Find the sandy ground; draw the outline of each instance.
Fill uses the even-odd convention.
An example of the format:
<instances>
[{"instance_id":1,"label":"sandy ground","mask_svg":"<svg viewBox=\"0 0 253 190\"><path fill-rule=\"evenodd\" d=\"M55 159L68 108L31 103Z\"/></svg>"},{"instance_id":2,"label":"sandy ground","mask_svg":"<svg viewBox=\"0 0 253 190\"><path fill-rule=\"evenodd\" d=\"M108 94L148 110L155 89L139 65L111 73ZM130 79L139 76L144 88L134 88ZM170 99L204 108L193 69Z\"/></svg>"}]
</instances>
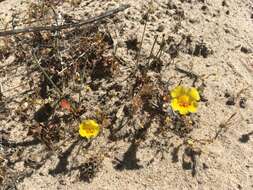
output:
<instances>
[{"instance_id":1,"label":"sandy ground","mask_svg":"<svg viewBox=\"0 0 253 190\"><path fill-rule=\"evenodd\" d=\"M115 169L115 164L112 157L121 158L130 145L127 141L121 140L115 144L116 150L102 160L102 167L91 182L87 183L76 179L77 171L55 174L51 172L55 168L59 161L57 156L49 152L48 158L40 169L26 170L25 160L21 159L11 166L12 171L22 176L27 170L23 179L16 178L14 189L24 190L47 189L52 190L61 189L88 189L93 190L106 189L110 190L127 189L186 189L212 190L219 189L229 190L244 189L253 189L253 135L243 142L242 135L249 134L253 131L253 8L253 1L246 0L154 0L154 12L148 21L141 54L141 59L150 54L149 53L156 34L160 40L164 34L166 39L171 35L178 43L183 36L191 36L192 44L204 44L208 49L208 53L192 55L183 48L171 63L170 48L166 48L162 60L169 65L164 67L160 74L163 81L170 84L169 88L178 84L180 80L189 85L193 82L182 74L175 71L175 65L190 70L203 78L205 85L204 96L208 101L200 103L200 107L197 114L199 127L193 130L192 134L193 138L207 139L213 136L221 123L226 123L232 114L237 113L227 124L228 130L217 138L213 143L201 146L202 152L197 161L197 173L193 178L191 170L183 170L182 165L182 149L179 150L179 161L173 161L172 156L173 147L168 147L168 152L163 154L164 158L148 146L153 127L150 131L146 141L142 142L138 149L136 156L138 160L139 169L127 168L120 170ZM142 16L147 8L147 1L137 0L129 0L125 1L109 0L87 1L83 0L80 5L74 8L65 3L58 10L70 14L76 18L81 19L98 14L109 8L113 8L124 2L132 7L117 15L115 19L109 20L107 25L113 39L118 45L117 56L132 63L135 56L127 51L126 40L133 38L141 39L143 28ZM7 130L10 134L10 141L17 143L16 152L19 144L27 149L22 157L32 157L35 151L45 151L42 145L35 142L31 147L22 142L32 140L26 137L27 129L23 124L16 120L12 113L5 115L0 113L0 128L2 135ZM14 96L22 93L26 88L13 88L22 82L22 74L13 78L11 74L6 74L0 76L4 96ZM1 18L9 18L13 11L12 9L23 10L25 6L20 0L5 0L0 3ZM176 145L181 138L173 137L164 141ZM12 61L11 57L0 63L0 66ZM94 146L102 142L103 135L98 138ZM235 97L234 103L228 105L231 97ZM172 75L176 75L175 80L170 79ZM8 107L15 106L13 101ZM247 101L242 106L242 99ZM22 73L21 67L18 73ZM153 163L149 162L153 157ZM197 85L202 85L199 81Z\"/></svg>"}]
</instances>

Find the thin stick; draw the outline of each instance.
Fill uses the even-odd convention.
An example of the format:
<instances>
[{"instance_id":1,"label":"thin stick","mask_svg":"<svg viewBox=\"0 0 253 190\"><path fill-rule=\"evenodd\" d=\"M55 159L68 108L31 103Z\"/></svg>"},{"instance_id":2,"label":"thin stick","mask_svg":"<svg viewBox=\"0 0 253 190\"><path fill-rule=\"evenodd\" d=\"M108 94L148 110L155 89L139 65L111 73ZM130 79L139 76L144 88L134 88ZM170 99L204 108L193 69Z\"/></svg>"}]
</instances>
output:
<instances>
[{"instance_id":1,"label":"thin stick","mask_svg":"<svg viewBox=\"0 0 253 190\"><path fill-rule=\"evenodd\" d=\"M21 33L37 32L42 31L57 31L69 28L79 27L85 25L90 24L94 22L98 21L111 16L125 10L126 9L130 7L130 5L121 5L121 6L115 9L110 10L103 13L98 16L93 17L82 22L71 24L67 24L56 26L44 26L32 27L20 29L15 29L11 30L3 31L0 32L0 37L3 36L13 35Z\"/></svg>"},{"instance_id":2,"label":"thin stick","mask_svg":"<svg viewBox=\"0 0 253 190\"><path fill-rule=\"evenodd\" d=\"M35 59L35 64L38 66L45 76L53 86L56 90L59 95L60 95L61 98L63 95L61 91L52 80L47 73L40 64L40 59L39 61L34 53L33 52L34 61Z\"/></svg>"},{"instance_id":3,"label":"thin stick","mask_svg":"<svg viewBox=\"0 0 253 190\"><path fill-rule=\"evenodd\" d=\"M2 101L3 95L3 87L1 81L0 83L0 101ZM0 110L1 110L1 109L0 108Z\"/></svg>"},{"instance_id":4,"label":"thin stick","mask_svg":"<svg viewBox=\"0 0 253 190\"><path fill-rule=\"evenodd\" d=\"M164 37L164 35L160 46L160 51L158 57L158 59L160 59L162 55L164 48L166 44Z\"/></svg>"},{"instance_id":5,"label":"thin stick","mask_svg":"<svg viewBox=\"0 0 253 190\"><path fill-rule=\"evenodd\" d=\"M150 64L151 57L153 56L153 52L155 45L157 41L158 35L156 35L154 39L154 42L151 49L150 54L148 58L147 66L148 65Z\"/></svg>"},{"instance_id":6,"label":"thin stick","mask_svg":"<svg viewBox=\"0 0 253 190\"><path fill-rule=\"evenodd\" d=\"M146 29L147 24L147 20L145 20L144 27L143 31L142 36L141 42L139 50L137 54L137 58L136 65L138 65L140 53L141 53L142 46L143 42Z\"/></svg>"}]
</instances>

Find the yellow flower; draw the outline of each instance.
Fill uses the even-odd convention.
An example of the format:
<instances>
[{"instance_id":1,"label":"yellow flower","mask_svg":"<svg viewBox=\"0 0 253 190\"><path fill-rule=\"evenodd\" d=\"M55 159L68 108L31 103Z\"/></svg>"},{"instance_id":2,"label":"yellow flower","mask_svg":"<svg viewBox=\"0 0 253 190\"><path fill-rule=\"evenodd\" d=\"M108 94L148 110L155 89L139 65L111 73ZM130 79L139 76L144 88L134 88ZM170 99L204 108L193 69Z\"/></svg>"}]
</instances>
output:
<instances>
[{"instance_id":1,"label":"yellow flower","mask_svg":"<svg viewBox=\"0 0 253 190\"><path fill-rule=\"evenodd\" d=\"M85 137L88 139L92 138L97 136L100 130L100 127L98 123L94 120L84 120L79 126L79 132L80 136Z\"/></svg>"},{"instance_id":2,"label":"yellow flower","mask_svg":"<svg viewBox=\"0 0 253 190\"><path fill-rule=\"evenodd\" d=\"M197 101L201 100L200 99L199 93L196 88L189 88L181 86L178 86L172 90L171 93L172 100L171 102L171 106L174 111L180 111L178 112L182 115L188 114L189 112L193 113L197 111L198 103Z\"/></svg>"}]
</instances>

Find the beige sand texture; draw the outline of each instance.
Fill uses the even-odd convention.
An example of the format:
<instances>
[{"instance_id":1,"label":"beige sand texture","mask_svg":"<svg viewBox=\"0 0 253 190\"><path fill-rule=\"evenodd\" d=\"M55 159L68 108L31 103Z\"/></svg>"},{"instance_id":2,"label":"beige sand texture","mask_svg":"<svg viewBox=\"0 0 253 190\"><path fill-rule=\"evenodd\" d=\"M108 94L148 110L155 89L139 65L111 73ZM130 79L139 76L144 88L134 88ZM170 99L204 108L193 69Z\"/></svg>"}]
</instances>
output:
<instances>
[{"instance_id":1,"label":"beige sand texture","mask_svg":"<svg viewBox=\"0 0 253 190\"><path fill-rule=\"evenodd\" d=\"M185 85L192 85L192 79L175 70L176 66L195 73L203 79L205 85L203 96L207 101L200 102L198 111L195 116L199 126L190 133L192 137L198 139L208 139L214 136L222 123L226 123L227 131L218 136L211 144L199 145L202 151L201 155L197 156L196 175L192 176L192 170L185 170L182 166L183 147L179 149L177 161L173 156L173 149L182 142L181 138L171 133L165 138L156 137L154 131L161 126L153 125L149 128L146 138L138 147L136 157L138 167L125 166L121 169L115 169L115 162L122 159L131 145L128 141L122 140L111 142L103 139L108 135L106 130L93 142L92 147L100 146L100 150L90 148L89 155L98 155L102 149L107 150L107 146L114 147L102 161L102 166L90 182L84 182L77 179L78 170L63 172L56 174L52 173L59 161L58 156L50 152L46 152L44 144L35 144L31 147L27 146L21 154L21 159L11 166L11 170L20 176L26 173L23 179L15 178L13 189L24 190L118 190L175 190L238 190L243 189L248 190L253 189L253 136L250 135L253 130L253 0L154 0L151 14L146 27L140 58L140 63L144 63L149 53L156 35L161 41L163 34L167 40L170 35L178 44L183 36L191 36L191 45L194 49L196 44L205 44L208 54L195 52L189 53L190 48L184 46L172 62L170 46L165 47L164 53L161 58L165 64L160 73L152 71L148 73L152 78L158 75L164 83L168 83L169 91L181 81ZM122 4L129 4L131 7L111 18L107 19L107 28L112 36L114 42L118 47L115 55L134 65L135 59L132 49L128 51L125 41L136 37L140 42L144 26L142 18L148 8L148 1L142 0L99 0L95 1L84 0L76 8L65 2L59 7L59 11L69 14L78 19L84 19L98 14L108 9L116 7ZM0 114L0 132L8 131L10 133L9 140L16 143L32 140L31 136L26 138L27 127L20 122L15 120L15 115L11 112L7 117ZM18 88L8 91L19 84L25 83L22 79L23 68L19 67L17 72L21 74L13 78L14 74L10 73L1 74L0 79L4 96L14 96L22 93L26 87ZM24 10L26 5L18 0L5 0L0 3L1 18L5 17L7 21L14 10ZM39 160L41 155L48 157L42 167L35 169L27 169L25 158L30 157ZM72 159L78 150L76 146L67 161L71 165L77 165L83 162L83 155L78 155L76 159ZM162 153L151 147L152 139L163 144L170 144ZM0 66L12 61L10 56L5 62L0 62ZM122 74L118 79L126 77L126 72L122 70ZM15 109L15 104L13 100L8 106ZM202 82L198 80L195 86L201 86ZM42 152L36 157L35 152ZM241 139L246 135L249 139ZM14 150L18 154L19 147ZM234 96L234 102L229 102ZM234 113L236 114L229 120ZM128 84L122 83L123 86Z\"/></svg>"}]
</instances>

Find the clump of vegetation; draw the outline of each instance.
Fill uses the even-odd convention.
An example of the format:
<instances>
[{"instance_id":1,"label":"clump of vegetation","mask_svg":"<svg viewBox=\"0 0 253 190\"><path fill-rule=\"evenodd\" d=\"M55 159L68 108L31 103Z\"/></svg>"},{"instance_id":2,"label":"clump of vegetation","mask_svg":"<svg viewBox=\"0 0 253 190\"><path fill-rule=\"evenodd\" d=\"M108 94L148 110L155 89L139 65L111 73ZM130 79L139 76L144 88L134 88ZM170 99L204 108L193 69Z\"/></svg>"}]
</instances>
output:
<instances>
[{"instance_id":1,"label":"clump of vegetation","mask_svg":"<svg viewBox=\"0 0 253 190\"><path fill-rule=\"evenodd\" d=\"M153 13L155 9L152 3L144 17L144 29L141 42L136 42L138 47L131 50L136 51L136 56L133 62L126 63L123 59L116 56L114 44L110 34L104 27L97 24L92 24L84 27L78 26L64 28L60 30L37 30L30 33L20 33L4 41L4 47L0 47L0 60L4 60L11 54L15 54L15 59L5 72L14 67L24 67L26 71L23 78L28 83L29 93L21 96L19 108L16 112L19 116L19 121L29 127L27 136L35 139L33 146L38 142L42 142L46 145L48 152L52 152L58 155L59 161L58 166L50 174L54 175L78 170L80 179L89 183L102 166L102 158L107 157L114 159L113 153L117 142L123 140L129 143L129 149L125 152L123 160L118 159L115 168L120 170L141 168L136 157L139 145L145 141L149 135L149 130L154 124L156 128L154 138L150 140L150 147L155 149L159 152L166 153L171 145L168 136L172 135L182 140L180 144L173 149L173 161L178 161L177 156L180 147L184 147L183 162L183 168L191 169L194 176L196 172L196 159L201 153L201 145L213 142L217 135L213 139L201 140L192 138L190 134L197 126L198 122L194 114L198 108L198 104L202 102L203 83L195 88L195 84L200 77L193 73L176 67L175 70L179 76L181 72L194 81L192 86L186 87L175 80L174 86L162 80L160 73L168 66L162 58L166 45L166 38L162 36L160 42L157 35L148 58L140 58L146 25L149 20L149 14ZM57 20L54 14L54 6L46 1L42 4L32 3L29 8L28 15L29 25L39 23L47 18L45 24L54 26ZM181 43L177 44L169 38L167 43L172 61L178 54ZM87 159L78 166L73 166L77 161L82 152ZM89 153L93 151L99 152L100 157L89 158ZM4 180L3 174L5 170L0 167L0 182ZM41 167L45 163L42 159L36 166ZM42 155L43 159L48 159L51 155ZM12 167L15 163L6 157ZM14 145L8 142L4 148ZM154 70L158 75L150 75ZM122 82L122 75L127 77ZM72 155L71 163L67 160ZM184 36L182 42L188 39ZM155 53L155 46L159 47ZM37 154L44 154L43 150ZM77 151L74 146L78 146Z\"/></svg>"}]
</instances>

